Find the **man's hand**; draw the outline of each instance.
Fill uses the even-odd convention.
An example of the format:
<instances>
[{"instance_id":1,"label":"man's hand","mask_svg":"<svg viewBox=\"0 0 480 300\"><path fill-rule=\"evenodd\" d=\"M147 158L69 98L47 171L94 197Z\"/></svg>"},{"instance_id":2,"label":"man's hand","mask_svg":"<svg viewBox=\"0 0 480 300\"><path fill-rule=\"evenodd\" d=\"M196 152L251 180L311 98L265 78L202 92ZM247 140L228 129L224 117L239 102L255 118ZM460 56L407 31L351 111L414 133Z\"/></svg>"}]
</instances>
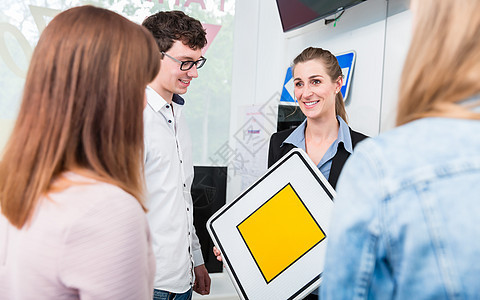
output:
<instances>
[{"instance_id":1,"label":"man's hand","mask_svg":"<svg viewBox=\"0 0 480 300\"><path fill-rule=\"evenodd\" d=\"M193 288L194 291L201 295L208 295L210 292L210 288L211 280L208 273L207 269L206 269L204 264L203 264L194 268L195 277L195 282Z\"/></svg>"}]
</instances>

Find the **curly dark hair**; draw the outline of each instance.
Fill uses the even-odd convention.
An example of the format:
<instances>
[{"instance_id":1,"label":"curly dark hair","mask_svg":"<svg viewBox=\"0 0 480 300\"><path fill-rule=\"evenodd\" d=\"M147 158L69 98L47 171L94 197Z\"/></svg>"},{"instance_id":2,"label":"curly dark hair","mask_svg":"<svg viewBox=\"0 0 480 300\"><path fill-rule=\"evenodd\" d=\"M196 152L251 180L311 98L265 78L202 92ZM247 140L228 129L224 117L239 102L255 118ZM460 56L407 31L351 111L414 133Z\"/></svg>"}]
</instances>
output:
<instances>
[{"instance_id":1,"label":"curly dark hair","mask_svg":"<svg viewBox=\"0 0 480 300\"><path fill-rule=\"evenodd\" d=\"M181 11L162 11L148 17L143 21L142 25L152 33L158 46L160 52L164 52L168 51L177 39L194 50L203 48L207 44L206 32L199 20L190 17Z\"/></svg>"}]
</instances>

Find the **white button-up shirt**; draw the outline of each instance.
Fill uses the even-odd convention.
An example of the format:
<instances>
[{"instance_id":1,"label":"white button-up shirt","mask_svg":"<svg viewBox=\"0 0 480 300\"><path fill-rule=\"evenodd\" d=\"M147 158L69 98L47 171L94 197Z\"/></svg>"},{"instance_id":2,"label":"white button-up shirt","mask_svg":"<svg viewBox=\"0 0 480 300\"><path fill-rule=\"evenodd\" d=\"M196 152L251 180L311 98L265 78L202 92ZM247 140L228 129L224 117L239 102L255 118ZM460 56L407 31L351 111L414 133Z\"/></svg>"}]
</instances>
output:
<instances>
[{"instance_id":1,"label":"white button-up shirt","mask_svg":"<svg viewBox=\"0 0 480 300\"><path fill-rule=\"evenodd\" d=\"M194 280L193 267L204 263L198 238L193 227L193 204L191 194L191 187L193 180L192 145L188 127L182 115L183 100L179 95L174 95L172 104L169 104L151 88L147 86L146 93L148 103L144 110L145 169L145 174L147 189L147 198L146 205L148 209L147 216L153 238L153 249L156 260L156 274L153 288L176 293L186 292L192 287Z\"/></svg>"}]
</instances>

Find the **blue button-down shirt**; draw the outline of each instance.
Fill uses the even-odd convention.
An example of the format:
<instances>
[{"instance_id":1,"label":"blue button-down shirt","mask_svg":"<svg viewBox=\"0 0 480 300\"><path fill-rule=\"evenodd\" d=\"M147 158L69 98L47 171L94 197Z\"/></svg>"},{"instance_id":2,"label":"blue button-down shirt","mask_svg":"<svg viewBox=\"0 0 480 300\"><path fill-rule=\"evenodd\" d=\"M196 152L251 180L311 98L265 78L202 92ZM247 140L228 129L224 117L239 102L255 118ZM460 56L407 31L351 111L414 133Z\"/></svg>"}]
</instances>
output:
<instances>
[{"instance_id":1,"label":"blue button-down shirt","mask_svg":"<svg viewBox=\"0 0 480 300\"><path fill-rule=\"evenodd\" d=\"M341 117L337 115L337 119L340 125L337 138L328 149L320 161L317 166L326 179L330 178L329 177L333 157L336 155L339 143L343 143L344 149L351 154L353 153L353 149L349 127ZM306 118L285 140L282 145L287 143L306 151L305 138L305 131L307 122Z\"/></svg>"}]
</instances>

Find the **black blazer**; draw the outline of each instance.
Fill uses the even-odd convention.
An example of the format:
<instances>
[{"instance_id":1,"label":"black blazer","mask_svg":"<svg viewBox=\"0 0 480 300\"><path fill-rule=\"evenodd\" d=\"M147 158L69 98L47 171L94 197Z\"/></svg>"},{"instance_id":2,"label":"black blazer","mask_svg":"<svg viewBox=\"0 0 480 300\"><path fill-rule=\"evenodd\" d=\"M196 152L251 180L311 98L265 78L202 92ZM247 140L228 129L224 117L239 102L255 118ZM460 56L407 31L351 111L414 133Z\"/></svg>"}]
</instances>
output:
<instances>
[{"instance_id":1,"label":"black blazer","mask_svg":"<svg viewBox=\"0 0 480 300\"><path fill-rule=\"evenodd\" d=\"M291 150L295 148L295 146L291 144L285 144L281 147L283 142L296 128L292 128L275 133L271 136L270 140L268 160L268 167L272 166L272 165ZM329 176L328 181L332 186L335 189L341 171L350 153L346 151L342 143L339 143L336 155L332 158L332 164ZM361 133L354 131L349 127L352 143L353 148L355 148L357 143L368 137Z\"/></svg>"}]
</instances>

